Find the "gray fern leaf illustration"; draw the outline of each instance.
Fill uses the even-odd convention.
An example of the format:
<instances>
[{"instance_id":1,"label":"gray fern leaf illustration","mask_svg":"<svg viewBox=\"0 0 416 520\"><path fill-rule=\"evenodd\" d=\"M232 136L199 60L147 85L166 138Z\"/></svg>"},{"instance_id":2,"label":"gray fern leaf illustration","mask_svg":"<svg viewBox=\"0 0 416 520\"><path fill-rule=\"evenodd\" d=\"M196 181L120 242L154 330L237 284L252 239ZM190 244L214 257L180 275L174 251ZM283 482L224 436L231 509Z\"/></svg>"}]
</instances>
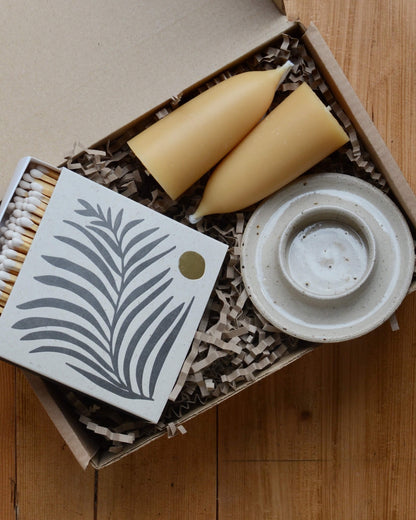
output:
<instances>
[{"instance_id":1,"label":"gray fern leaf illustration","mask_svg":"<svg viewBox=\"0 0 416 520\"><path fill-rule=\"evenodd\" d=\"M67 235L55 235L53 239L77 252L77 260L60 256L42 255L42 260L51 267L51 273L34 276L35 281L52 289L51 296L38 298L19 304L18 309L29 311L30 315L14 323L13 328L27 332L19 339L39 345L30 350L30 354L47 353L63 357L66 365L87 380L101 388L127 399L153 400L155 389L166 360L191 310L194 300L177 302L169 290L173 279L168 266L157 268L158 262L172 254L176 245L167 246L169 236L156 227L146 228L145 219L139 218L124 222L123 209L113 215L112 208L95 207L85 200L78 198L79 208L74 211L86 221L81 224L77 219L63 221L68 231ZM60 319L50 317L48 309L59 310Z\"/></svg>"}]
</instances>

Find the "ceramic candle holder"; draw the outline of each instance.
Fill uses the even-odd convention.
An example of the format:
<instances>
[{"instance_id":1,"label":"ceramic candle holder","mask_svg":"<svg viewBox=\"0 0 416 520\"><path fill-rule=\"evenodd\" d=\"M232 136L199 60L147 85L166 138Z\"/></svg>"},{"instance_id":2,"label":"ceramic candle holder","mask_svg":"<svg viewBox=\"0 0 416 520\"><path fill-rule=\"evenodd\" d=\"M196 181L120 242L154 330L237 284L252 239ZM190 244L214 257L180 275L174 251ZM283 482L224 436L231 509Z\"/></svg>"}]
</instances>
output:
<instances>
[{"instance_id":1,"label":"ceramic candle holder","mask_svg":"<svg viewBox=\"0 0 416 520\"><path fill-rule=\"evenodd\" d=\"M376 246L374 236L364 220L349 211L331 206L320 206L303 212L290 222L283 233L278 252L279 258L279 263L285 282L296 291L306 297L326 303L330 300L343 298L359 290L369 278L373 270L376 259Z\"/></svg>"},{"instance_id":2,"label":"ceramic candle holder","mask_svg":"<svg viewBox=\"0 0 416 520\"><path fill-rule=\"evenodd\" d=\"M280 190L258 207L247 224L242 241L241 272L246 289L257 310L276 327L293 336L310 341L321 342L343 341L365 334L390 318L408 291L413 274L414 256L413 238L405 220L396 206L385 194L361 179L337 173L306 175Z\"/></svg>"}]
</instances>

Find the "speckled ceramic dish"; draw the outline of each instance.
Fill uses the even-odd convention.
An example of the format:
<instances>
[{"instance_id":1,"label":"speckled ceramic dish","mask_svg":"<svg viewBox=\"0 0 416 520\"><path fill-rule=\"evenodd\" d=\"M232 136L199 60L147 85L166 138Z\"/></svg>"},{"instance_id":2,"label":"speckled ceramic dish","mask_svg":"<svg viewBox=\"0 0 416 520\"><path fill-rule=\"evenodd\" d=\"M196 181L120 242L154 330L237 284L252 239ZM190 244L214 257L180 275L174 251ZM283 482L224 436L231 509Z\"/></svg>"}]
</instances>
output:
<instances>
[{"instance_id":1,"label":"speckled ceramic dish","mask_svg":"<svg viewBox=\"0 0 416 520\"><path fill-rule=\"evenodd\" d=\"M243 239L241 263L243 279L250 298L261 314L275 326L293 336L315 342L337 342L360 336L376 328L393 314L407 293L414 270L414 246L411 234L403 215L386 195L366 182L348 175L328 173L305 176L276 193L262 204L253 214L246 228Z\"/></svg>"}]
</instances>

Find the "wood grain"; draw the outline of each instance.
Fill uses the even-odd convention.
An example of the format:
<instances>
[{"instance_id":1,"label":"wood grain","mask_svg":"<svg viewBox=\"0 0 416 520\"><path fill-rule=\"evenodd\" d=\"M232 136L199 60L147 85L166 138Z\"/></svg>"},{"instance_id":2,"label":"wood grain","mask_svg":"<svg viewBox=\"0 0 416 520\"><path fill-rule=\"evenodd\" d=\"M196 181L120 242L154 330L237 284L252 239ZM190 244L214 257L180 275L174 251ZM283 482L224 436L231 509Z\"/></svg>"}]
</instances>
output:
<instances>
[{"instance_id":1,"label":"wood grain","mask_svg":"<svg viewBox=\"0 0 416 520\"><path fill-rule=\"evenodd\" d=\"M111 466L100 471L98 478L98 519L103 520L122 520L133 517L136 513L146 520L159 518L173 520L212 520L216 515L217 469L217 453L216 410L211 410L195 419L187 425L189 431L185 436L180 435L170 439L162 438Z\"/></svg>"},{"instance_id":2,"label":"wood grain","mask_svg":"<svg viewBox=\"0 0 416 520\"><path fill-rule=\"evenodd\" d=\"M16 388L17 410L16 450L17 476L16 520L73 520L79 518L87 520L94 520L95 509L94 500L94 489L95 485L94 472L91 468L84 472L75 460L68 448L51 422L28 384L22 372L18 371Z\"/></svg>"},{"instance_id":3,"label":"wood grain","mask_svg":"<svg viewBox=\"0 0 416 520\"><path fill-rule=\"evenodd\" d=\"M221 405L219 411L219 519L232 519L242 510L244 519L268 518L291 520L340 518L347 519L413 518L416 505L416 464L412 442L416 427L414 416L416 392L413 382L416 371L412 317L415 311L416 300L412 294L397 314L402 330L393 333L387 323L367 337L343 344L323 346L276 375L251 388L242 395Z\"/></svg>"},{"instance_id":4,"label":"wood grain","mask_svg":"<svg viewBox=\"0 0 416 520\"><path fill-rule=\"evenodd\" d=\"M0 423L2 439L0 450L0 519L53 520L57 519L114 520L127 518L204 519L331 520L335 519L414 520L416 508L416 462L415 453L416 415L416 298L415 294L408 296L397 313L400 331L393 333L387 323L367 336L347 343L324 346L188 424L188 434L171 439L161 439L96 474L91 469L82 472L20 373L6 364L0 364ZM307 24L312 21L317 25L415 191L416 136L416 35L416 2L412 0L365 0L285 0L288 15Z\"/></svg>"},{"instance_id":5,"label":"wood grain","mask_svg":"<svg viewBox=\"0 0 416 520\"><path fill-rule=\"evenodd\" d=\"M15 402L15 377L16 369L9 364L0 361L0 436L1 436L0 449L0 518L6 520L10 520L15 517L14 508L16 485L16 449L15 429L16 425Z\"/></svg>"}]
</instances>

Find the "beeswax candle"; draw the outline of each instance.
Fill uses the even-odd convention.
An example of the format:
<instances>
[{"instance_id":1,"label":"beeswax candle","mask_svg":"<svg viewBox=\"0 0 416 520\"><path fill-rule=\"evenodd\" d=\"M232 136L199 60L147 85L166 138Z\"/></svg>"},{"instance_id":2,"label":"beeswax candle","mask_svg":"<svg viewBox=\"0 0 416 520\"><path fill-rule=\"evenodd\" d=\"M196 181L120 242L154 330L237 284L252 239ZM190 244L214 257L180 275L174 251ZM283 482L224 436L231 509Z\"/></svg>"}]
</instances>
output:
<instances>
[{"instance_id":1,"label":"beeswax candle","mask_svg":"<svg viewBox=\"0 0 416 520\"><path fill-rule=\"evenodd\" d=\"M219 161L246 136L265 114L273 99L275 90L292 66L292 62L286 62L281 68L268 71L253 71L239 74L223 81L187 102L127 142L135 154L172 199L176 199L180 195Z\"/></svg>"},{"instance_id":2,"label":"beeswax candle","mask_svg":"<svg viewBox=\"0 0 416 520\"><path fill-rule=\"evenodd\" d=\"M304 83L293 92L262 121L252 131L216 168L207 183L200 205L189 220L194 223L205 215L237 211L257 202L293 180L333 152L348 141L348 137L337 121L308 85Z\"/></svg>"}]
</instances>

